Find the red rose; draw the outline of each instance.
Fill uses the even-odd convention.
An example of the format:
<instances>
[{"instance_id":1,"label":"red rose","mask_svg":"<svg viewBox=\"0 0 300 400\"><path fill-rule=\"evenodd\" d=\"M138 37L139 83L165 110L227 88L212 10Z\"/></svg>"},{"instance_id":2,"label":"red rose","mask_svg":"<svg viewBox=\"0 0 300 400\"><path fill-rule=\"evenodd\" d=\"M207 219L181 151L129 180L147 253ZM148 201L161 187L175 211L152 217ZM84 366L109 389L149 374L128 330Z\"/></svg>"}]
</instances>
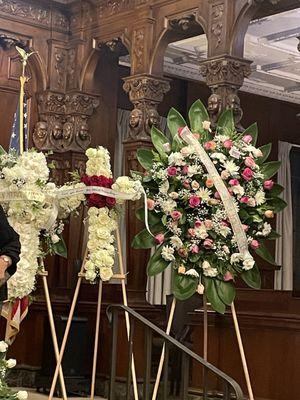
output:
<instances>
[{"instance_id":1,"label":"red rose","mask_svg":"<svg viewBox=\"0 0 300 400\"><path fill-rule=\"evenodd\" d=\"M94 193L88 196L88 205L91 207L95 207L100 208L105 207L105 197L101 196L102 195L94 194Z\"/></svg>"},{"instance_id":2,"label":"red rose","mask_svg":"<svg viewBox=\"0 0 300 400\"><path fill-rule=\"evenodd\" d=\"M90 177L86 175L85 175L81 177L81 181L86 185L89 186L90 184Z\"/></svg>"},{"instance_id":3,"label":"red rose","mask_svg":"<svg viewBox=\"0 0 300 400\"><path fill-rule=\"evenodd\" d=\"M116 199L111 197L107 197L105 198L106 200L106 205L110 208L114 207L116 203Z\"/></svg>"}]
</instances>

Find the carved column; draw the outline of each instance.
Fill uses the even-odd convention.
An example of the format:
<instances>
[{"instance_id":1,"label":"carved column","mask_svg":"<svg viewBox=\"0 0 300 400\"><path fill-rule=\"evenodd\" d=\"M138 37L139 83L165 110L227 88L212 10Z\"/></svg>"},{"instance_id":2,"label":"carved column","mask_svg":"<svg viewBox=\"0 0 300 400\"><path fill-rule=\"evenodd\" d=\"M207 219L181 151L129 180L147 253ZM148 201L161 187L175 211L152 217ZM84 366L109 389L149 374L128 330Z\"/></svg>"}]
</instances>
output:
<instances>
[{"instance_id":1,"label":"carved column","mask_svg":"<svg viewBox=\"0 0 300 400\"><path fill-rule=\"evenodd\" d=\"M168 79L160 78L145 74L141 74L125 78L124 89L129 95L129 97L134 106L130 116L129 129L127 138L124 142L124 154L125 174L129 175L131 170L142 170L138 162L136 154L137 149L141 147L151 147L150 131L153 125L159 127L160 123L160 117L157 111L157 106L163 99L164 95L170 88L170 83ZM146 266L149 255L148 251L137 250L131 249L131 243L135 234L145 227L135 216L135 212L143 203L129 202L126 211L127 235L127 264L129 272L128 279L129 298L133 303L145 302L146 274Z\"/></svg>"},{"instance_id":2,"label":"carved column","mask_svg":"<svg viewBox=\"0 0 300 400\"><path fill-rule=\"evenodd\" d=\"M203 77L205 77L207 85L211 88L212 94L208 100L208 109L212 122L216 122L222 110L226 109L232 109L236 127L241 128L240 122L243 114L240 104L240 100L237 94L238 90L242 85L245 77L249 76L251 72L250 66L251 61L227 55L224 55L211 58L202 62L200 65L200 71Z\"/></svg>"}]
</instances>

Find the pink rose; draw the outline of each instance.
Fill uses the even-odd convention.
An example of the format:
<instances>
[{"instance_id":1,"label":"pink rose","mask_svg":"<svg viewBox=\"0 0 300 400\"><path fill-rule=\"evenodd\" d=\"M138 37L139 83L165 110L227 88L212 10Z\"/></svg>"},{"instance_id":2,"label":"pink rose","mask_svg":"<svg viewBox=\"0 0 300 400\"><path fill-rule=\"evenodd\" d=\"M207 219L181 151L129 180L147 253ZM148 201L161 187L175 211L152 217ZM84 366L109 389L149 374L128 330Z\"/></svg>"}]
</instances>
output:
<instances>
[{"instance_id":1,"label":"pink rose","mask_svg":"<svg viewBox=\"0 0 300 400\"><path fill-rule=\"evenodd\" d=\"M177 221L181 218L182 214L180 211L172 211L171 214L171 218L172 216L173 220Z\"/></svg>"},{"instance_id":2,"label":"pink rose","mask_svg":"<svg viewBox=\"0 0 300 400\"><path fill-rule=\"evenodd\" d=\"M177 133L178 131L178 136L181 137L182 132L185 127L179 127Z\"/></svg>"},{"instance_id":3,"label":"pink rose","mask_svg":"<svg viewBox=\"0 0 300 400\"><path fill-rule=\"evenodd\" d=\"M248 144L250 144L251 143L253 139L251 135L246 135L243 137L243 141Z\"/></svg>"},{"instance_id":4,"label":"pink rose","mask_svg":"<svg viewBox=\"0 0 300 400\"><path fill-rule=\"evenodd\" d=\"M253 158L249 156L245 158L245 164L246 166L251 168L252 170L256 165L256 164Z\"/></svg>"},{"instance_id":5,"label":"pink rose","mask_svg":"<svg viewBox=\"0 0 300 400\"><path fill-rule=\"evenodd\" d=\"M212 229L213 225L212 221L210 220L206 220L205 219L204 224L207 230L208 228L208 230Z\"/></svg>"},{"instance_id":6,"label":"pink rose","mask_svg":"<svg viewBox=\"0 0 300 400\"><path fill-rule=\"evenodd\" d=\"M242 196L240 200L241 203L248 204L249 200L249 197L247 196Z\"/></svg>"},{"instance_id":7,"label":"pink rose","mask_svg":"<svg viewBox=\"0 0 300 400\"><path fill-rule=\"evenodd\" d=\"M239 184L239 183L238 179L231 179L230 181L229 179L229 184L232 186L238 186Z\"/></svg>"},{"instance_id":8,"label":"pink rose","mask_svg":"<svg viewBox=\"0 0 300 400\"><path fill-rule=\"evenodd\" d=\"M227 271L223 277L224 281L227 281L225 282L233 280L233 276L231 272L229 271Z\"/></svg>"},{"instance_id":9,"label":"pink rose","mask_svg":"<svg viewBox=\"0 0 300 400\"><path fill-rule=\"evenodd\" d=\"M227 149L231 149L231 148L233 145L233 141L230 139L228 139L223 142L223 146Z\"/></svg>"},{"instance_id":10,"label":"pink rose","mask_svg":"<svg viewBox=\"0 0 300 400\"><path fill-rule=\"evenodd\" d=\"M156 235L155 238L155 242L158 244L162 244L164 242L165 238L163 233L160 233Z\"/></svg>"},{"instance_id":11,"label":"pink rose","mask_svg":"<svg viewBox=\"0 0 300 400\"><path fill-rule=\"evenodd\" d=\"M198 133L193 133L194 138L197 140L199 140L200 136L200 134Z\"/></svg>"},{"instance_id":12,"label":"pink rose","mask_svg":"<svg viewBox=\"0 0 300 400\"><path fill-rule=\"evenodd\" d=\"M260 243L256 240L255 239L251 241L250 246L253 250L255 250L259 248L260 247Z\"/></svg>"},{"instance_id":13,"label":"pink rose","mask_svg":"<svg viewBox=\"0 0 300 400\"><path fill-rule=\"evenodd\" d=\"M243 229L246 233L249 229L249 226L245 224L242 224Z\"/></svg>"},{"instance_id":14,"label":"pink rose","mask_svg":"<svg viewBox=\"0 0 300 400\"><path fill-rule=\"evenodd\" d=\"M207 141L209 142L205 142L203 147L204 147L205 150L214 150L216 147L216 143L213 141Z\"/></svg>"},{"instance_id":15,"label":"pink rose","mask_svg":"<svg viewBox=\"0 0 300 400\"><path fill-rule=\"evenodd\" d=\"M228 179L230 175L228 172L229 171L223 170L221 173L221 178L224 180Z\"/></svg>"},{"instance_id":16,"label":"pink rose","mask_svg":"<svg viewBox=\"0 0 300 400\"><path fill-rule=\"evenodd\" d=\"M190 189L190 184L188 180L185 180L183 183L184 188L189 189Z\"/></svg>"},{"instance_id":17,"label":"pink rose","mask_svg":"<svg viewBox=\"0 0 300 400\"><path fill-rule=\"evenodd\" d=\"M205 239L203 245L205 249L210 249L212 248L214 243L212 239L207 239L209 238Z\"/></svg>"},{"instance_id":18,"label":"pink rose","mask_svg":"<svg viewBox=\"0 0 300 400\"><path fill-rule=\"evenodd\" d=\"M202 222L200 220L196 220L198 221L195 221L194 227L197 229L198 228L202 225Z\"/></svg>"},{"instance_id":19,"label":"pink rose","mask_svg":"<svg viewBox=\"0 0 300 400\"><path fill-rule=\"evenodd\" d=\"M228 188L228 191L231 196L233 195L233 190L230 188Z\"/></svg>"},{"instance_id":20,"label":"pink rose","mask_svg":"<svg viewBox=\"0 0 300 400\"><path fill-rule=\"evenodd\" d=\"M178 251L179 256L184 257L184 258L188 256L188 252L187 249L183 248L180 248Z\"/></svg>"},{"instance_id":21,"label":"pink rose","mask_svg":"<svg viewBox=\"0 0 300 400\"><path fill-rule=\"evenodd\" d=\"M173 166L171 166L167 168L167 172L169 176L176 176L177 174L177 168Z\"/></svg>"},{"instance_id":22,"label":"pink rose","mask_svg":"<svg viewBox=\"0 0 300 400\"><path fill-rule=\"evenodd\" d=\"M195 196L191 196L189 200L189 204L191 208L194 208L199 206L201 202L201 199L197 196L193 195Z\"/></svg>"},{"instance_id":23,"label":"pink rose","mask_svg":"<svg viewBox=\"0 0 300 400\"><path fill-rule=\"evenodd\" d=\"M216 191L214 195L214 196L216 199L220 199L221 197L218 191Z\"/></svg>"},{"instance_id":24,"label":"pink rose","mask_svg":"<svg viewBox=\"0 0 300 400\"><path fill-rule=\"evenodd\" d=\"M188 234L190 237L194 237L196 234L196 233L195 229L191 228L188 229Z\"/></svg>"},{"instance_id":25,"label":"pink rose","mask_svg":"<svg viewBox=\"0 0 300 400\"><path fill-rule=\"evenodd\" d=\"M189 169L188 165L184 165L186 166L183 166L182 171L182 173L186 175L187 173L188 175Z\"/></svg>"},{"instance_id":26,"label":"pink rose","mask_svg":"<svg viewBox=\"0 0 300 400\"><path fill-rule=\"evenodd\" d=\"M194 254L198 254L199 252L199 246L195 244L191 247L191 252Z\"/></svg>"},{"instance_id":27,"label":"pink rose","mask_svg":"<svg viewBox=\"0 0 300 400\"><path fill-rule=\"evenodd\" d=\"M266 180L263 185L264 187L264 189L269 190L271 190L273 188L274 184L273 180Z\"/></svg>"},{"instance_id":28,"label":"pink rose","mask_svg":"<svg viewBox=\"0 0 300 400\"><path fill-rule=\"evenodd\" d=\"M147 207L149 210L153 210L155 206L155 201L152 199L147 199Z\"/></svg>"},{"instance_id":29,"label":"pink rose","mask_svg":"<svg viewBox=\"0 0 300 400\"><path fill-rule=\"evenodd\" d=\"M253 174L253 172L250 168L246 167L248 168L245 168L242 174L242 176L244 179L244 180L248 181L252 180L254 172Z\"/></svg>"}]
</instances>

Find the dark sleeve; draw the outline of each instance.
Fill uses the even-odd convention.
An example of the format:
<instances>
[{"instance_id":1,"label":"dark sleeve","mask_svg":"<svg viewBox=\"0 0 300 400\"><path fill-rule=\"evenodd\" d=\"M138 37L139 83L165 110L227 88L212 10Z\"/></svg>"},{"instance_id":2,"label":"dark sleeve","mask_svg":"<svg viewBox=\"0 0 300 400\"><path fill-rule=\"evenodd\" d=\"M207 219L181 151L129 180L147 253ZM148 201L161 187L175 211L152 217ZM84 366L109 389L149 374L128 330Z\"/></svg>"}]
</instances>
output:
<instances>
[{"instance_id":1,"label":"dark sleeve","mask_svg":"<svg viewBox=\"0 0 300 400\"><path fill-rule=\"evenodd\" d=\"M19 260L20 250L20 245L19 236L9 224L5 214L2 207L0 205L0 255L5 255L9 256L12 260L12 265L7 269L8 275L13 275L16 271L16 267Z\"/></svg>"}]
</instances>

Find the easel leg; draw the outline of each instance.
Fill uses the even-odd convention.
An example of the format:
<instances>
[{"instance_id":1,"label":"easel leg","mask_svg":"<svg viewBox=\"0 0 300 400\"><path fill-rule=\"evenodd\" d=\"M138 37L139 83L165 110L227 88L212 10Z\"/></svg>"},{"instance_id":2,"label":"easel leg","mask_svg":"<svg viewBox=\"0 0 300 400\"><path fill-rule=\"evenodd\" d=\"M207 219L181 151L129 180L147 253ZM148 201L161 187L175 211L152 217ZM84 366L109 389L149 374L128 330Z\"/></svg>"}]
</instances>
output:
<instances>
[{"instance_id":1,"label":"easel leg","mask_svg":"<svg viewBox=\"0 0 300 400\"><path fill-rule=\"evenodd\" d=\"M165 356L165 343L163 346L159 364L157 375L154 387L152 398L152 400L156 400L157 395L161 377ZM175 297L174 296L172 303L168 322L166 332L167 335L171 334L170 333L175 311L176 301Z\"/></svg>"},{"instance_id":2,"label":"easel leg","mask_svg":"<svg viewBox=\"0 0 300 400\"><path fill-rule=\"evenodd\" d=\"M208 359L208 318L207 301L206 296L207 295L203 294L203 309L204 313L203 318L204 316L203 327L203 357L206 362ZM207 371L205 367L203 370L203 399L206 400L207 398Z\"/></svg>"},{"instance_id":3,"label":"easel leg","mask_svg":"<svg viewBox=\"0 0 300 400\"><path fill-rule=\"evenodd\" d=\"M93 363L92 378L91 391L91 395L90 400L94 400L95 387L96 379L97 361L98 349L99 339L100 321L101 313L102 293L102 289L103 283L101 279L99 282L98 294L97 309L96 323L95 332L95 339L94 348Z\"/></svg>"},{"instance_id":4,"label":"easel leg","mask_svg":"<svg viewBox=\"0 0 300 400\"><path fill-rule=\"evenodd\" d=\"M50 392L48 399L52 400L58 376L59 369L61 366L62 361L67 341L71 325L72 320L74 313L80 288L82 282L82 278L81 275L78 279L70 311L62 343L59 355L57 362L56 369L54 375Z\"/></svg>"},{"instance_id":5,"label":"easel leg","mask_svg":"<svg viewBox=\"0 0 300 400\"><path fill-rule=\"evenodd\" d=\"M48 314L50 326L53 343L55 354L56 360L58 363L59 357L59 350L57 338L54 321L51 303L50 299L49 292L46 275L43 275L42 277L44 289L46 300ZM59 376L63 399L66 400L67 398L66 388L65 385L63 373L61 365L59 365Z\"/></svg>"},{"instance_id":6,"label":"easel leg","mask_svg":"<svg viewBox=\"0 0 300 400\"><path fill-rule=\"evenodd\" d=\"M239 349L242 361L243 368L246 382L249 396L249 400L254 400L254 399L250 378L246 359L243 345L241 336L235 308L234 301L231 305L231 310L233 318L234 324L235 329L238 342Z\"/></svg>"},{"instance_id":7,"label":"easel leg","mask_svg":"<svg viewBox=\"0 0 300 400\"><path fill-rule=\"evenodd\" d=\"M117 238L118 256L120 273L123 275L124 273L123 259L121 241L120 237L119 228L117 228L116 234ZM135 400L138 400L139 396L138 395L138 391L136 373L135 366L134 357L132 354L132 360L131 364L132 374L133 385L134 397ZM125 281L123 278L121 281L122 292L123 298L123 302L125 306L128 306L127 295ZM129 341L130 335L130 321L129 316L127 312L125 312L125 318L127 334L128 339Z\"/></svg>"}]
</instances>

